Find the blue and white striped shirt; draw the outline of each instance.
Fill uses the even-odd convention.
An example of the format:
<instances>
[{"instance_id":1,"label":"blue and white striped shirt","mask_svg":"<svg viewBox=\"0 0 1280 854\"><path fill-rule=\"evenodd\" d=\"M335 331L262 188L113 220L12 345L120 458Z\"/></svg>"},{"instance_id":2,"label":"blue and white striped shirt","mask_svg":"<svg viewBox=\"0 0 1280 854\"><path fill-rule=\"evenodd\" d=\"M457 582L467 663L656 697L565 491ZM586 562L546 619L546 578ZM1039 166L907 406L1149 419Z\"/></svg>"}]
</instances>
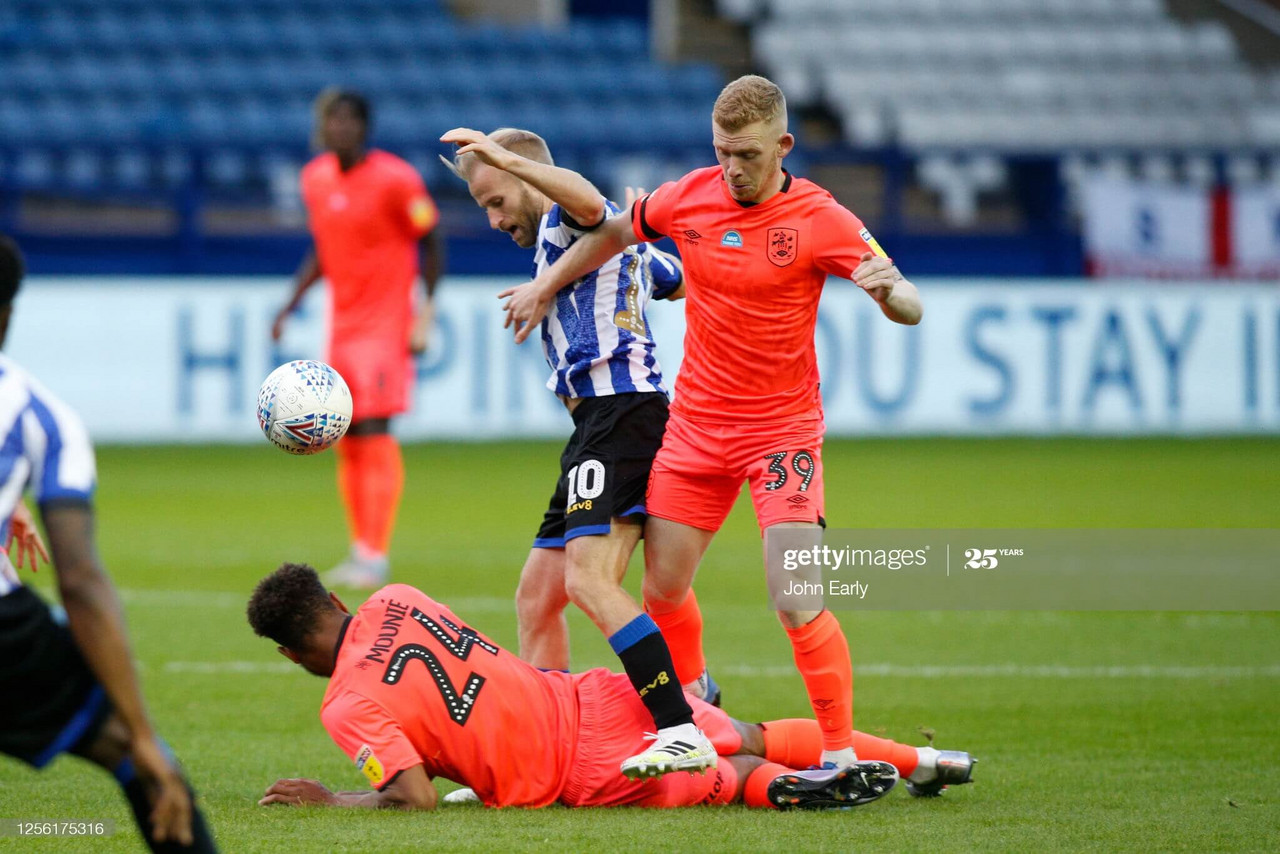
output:
<instances>
[{"instance_id":1,"label":"blue and white striped shirt","mask_svg":"<svg viewBox=\"0 0 1280 854\"><path fill-rule=\"evenodd\" d=\"M541 326L544 355L553 372L546 387L565 398L599 397L630 392L665 392L646 311L656 286L660 294L676 289L683 275L679 262L645 244L630 247L593 272L560 289ZM533 272L534 278L555 262L586 232L555 204L540 222ZM608 217L619 214L619 207L606 200Z\"/></svg>"},{"instance_id":2,"label":"blue and white striped shirt","mask_svg":"<svg viewBox=\"0 0 1280 854\"><path fill-rule=\"evenodd\" d=\"M0 544L7 540L12 514L29 487L38 506L61 499L92 500L96 479L94 453L86 429L76 413L50 393L13 361L0 354L0 448ZM20 583L6 553L0 553L0 596L11 593Z\"/></svg>"}]
</instances>

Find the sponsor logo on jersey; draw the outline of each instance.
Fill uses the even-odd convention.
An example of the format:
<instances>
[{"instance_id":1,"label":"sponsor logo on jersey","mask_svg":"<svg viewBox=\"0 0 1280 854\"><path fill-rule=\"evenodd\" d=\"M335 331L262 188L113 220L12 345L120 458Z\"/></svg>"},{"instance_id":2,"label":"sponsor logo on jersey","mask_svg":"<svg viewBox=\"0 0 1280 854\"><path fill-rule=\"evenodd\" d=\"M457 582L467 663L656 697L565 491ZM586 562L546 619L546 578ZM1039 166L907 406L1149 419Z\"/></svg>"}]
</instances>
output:
<instances>
[{"instance_id":1,"label":"sponsor logo on jersey","mask_svg":"<svg viewBox=\"0 0 1280 854\"><path fill-rule=\"evenodd\" d=\"M736 248L742 248L743 242L741 235L735 230L729 230L722 236L721 243L722 246Z\"/></svg>"},{"instance_id":2,"label":"sponsor logo on jersey","mask_svg":"<svg viewBox=\"0 0 1280 854\"><path fill-rule=\"evenodd\" d=\"M684 236L691 242L695 243L702 238L702 235L695 230L690 229L683 232Z\"/></svg>"},{"instance_id":3,"label":"sponsor logo on jersey","mask_svg":"<svg viewBox=\"0 0 1280 854\"><path fill-rule=\"evenodd\" d=\"M887 255L875 239L871 234L868 229L864 227L859 233L860 237L863 239L876 255L888 259Z\"/></svg>"},{"instance_id":4,"label":"sponsor logo on jersey","mask_svg":"<svg viewBox=\"0 0 1280 854\"><path fill-rule=\"evenodd\" d=\"M375 788L380 787L385 780L385 769L369 745L365 744L360 749L355 758L356 766Z\"/></svg>"},{"instance_id":5,"label":"sponsor logo on jersey","mask_svg":"<svg viewBox=\"0 0 1280 854\"><path fill-rule=\"evenodd\" d=\"M781 267L787 266L794 262L798 249L798 230L791 228L780 227L767 230L767 256L774 265Z\"/></svg>"}]
</instances>

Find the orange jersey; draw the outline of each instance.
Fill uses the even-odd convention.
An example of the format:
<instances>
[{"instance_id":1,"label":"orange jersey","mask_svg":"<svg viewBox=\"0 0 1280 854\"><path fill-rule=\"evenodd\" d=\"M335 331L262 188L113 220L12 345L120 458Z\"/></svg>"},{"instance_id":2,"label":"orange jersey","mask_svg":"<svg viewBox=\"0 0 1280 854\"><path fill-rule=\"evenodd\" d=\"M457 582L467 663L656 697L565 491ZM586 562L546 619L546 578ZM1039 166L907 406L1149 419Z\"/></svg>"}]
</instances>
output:
<instances>
[{"instance_id":1,"label":"orange jersey","mask_svg":"<svg viewBox=\"0 0 1280 854\"><path fill-rule=\"evenodd\" d=\"M375 788L381 789L400 772L422 764L428 774L470 785L487 805L541 807L556 801L569 778L577 739L578 704L575 678L566 674L542 673L472 630L444 606L409 585L393 584L378 590L349 620L339 642L335 668L322 704L321 719L326 730Z\"/></svg>"},{"instance_id":2,"label":"orange jersey","mask_svg":"<svg viewBox=\"0 0 1280 854\"><path fill-rule=\"evenodd\" d=\"M860 220L815 183L786 174L782 191L760 204L741 204L732 198L718 166L696 170L638 200L631 211L634 234L645 242L669 236L676 242L684 263L686 290L685 352L672 409L692 419L723 422L765 421L818 416L821 412L814 334L821 291L828 275L849 278L867 251L883 254Z\"/></svg>"},{"instance_id":3,"label":"orange jersey","mask_svg":"<svg viewBox=\"0 0 1280 854\"><path fill-rule=\"evenodd\" d=\"M360 163L343 173L334 153L321 154L305 166L301 175L301 189L321 271L329 282L333 339L403 334L406 346L413 316L412 288L419 271L417 242L435 226L439 214L418 173L407 162L386 152L371 149Z\"/></svg>"}]
</instances>

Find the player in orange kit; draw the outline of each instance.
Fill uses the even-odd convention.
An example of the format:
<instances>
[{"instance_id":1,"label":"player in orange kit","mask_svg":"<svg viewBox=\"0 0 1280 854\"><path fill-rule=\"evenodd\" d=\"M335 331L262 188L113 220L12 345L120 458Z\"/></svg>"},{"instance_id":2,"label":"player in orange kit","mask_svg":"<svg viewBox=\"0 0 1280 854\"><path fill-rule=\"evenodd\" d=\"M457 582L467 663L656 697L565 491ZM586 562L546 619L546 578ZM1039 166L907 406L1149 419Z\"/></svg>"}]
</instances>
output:
<instances>
[{"instance_id":1,"label":"player in orange kit","mask_svg":"<svg viewBox=\"0 0 1280 854\"><path fill-rule=\"evenodd\" d=\"M308 163L301 175L301 189L316 247L299 268L290 300L280 311L272 327L273 339L279 340L287 316L298 306L307 290L322 277L329 281L330 321L327 361L343 376L351 390L354 404L353 421L345 438L337 445L339 490L346 510L352 543L350 557L328 576L329 583L369 589L385 583L389 574L388 549L405 476L399 446L389 431L390 417L406 411L413 374L412 354L424 352L433 317L432 300L439 275L440 243L434 230L439 214L419 175L409 164L389 153L366 147L370 123L370 106L361 95L351 92L325 92L317 102L318 133L327 151ZM421 270L425 283L425 299L417 306L412 287Z\"/></svg>"},{"instance_id":2,"label":"player in orange kit","mask_svg":"<svg viewBox=\"0 0 1280 854\"><path fill-rule=\"evenodd\" d=\"M333 793L315 780L279 780L269 788L260 803L432 809L438 800L431 778L439 776L470 786L488 806L685 806L743 801L752 806L819 808L856 806L882 797L902 776L939 785L968 782L968 754L947 755L938 763L928 751L861 734L856 735L863 755L880 757L855 769L794 771L817 760L821 741L817 723L803 719L746 724L693 697L698 726L712 738L720 757L712 775L675 774L635 781L620 774L619 763L638 748L639 730L650 715L625 675L597 669L578 674L540 671L480 635L444 606L407 584L382 587L352 616L307 565L285 564L257 585L247 609L253 631L276 642L282 654L312 673L330 679L320 710L323 725L376 791Z\"/></svg>"},{"instance_id":3,"label":"player in orange kit","mask_svg":"<svg viewBox=\"0 0 1280 854\"><path fill-rule=\"evenodd\" d=\"M681 682L691 687L704 669L700 621L688 614L694 607L689 591L700 559L729 512L745 479L767 544L770 530L823 527L824 493L821 447L824 429L814 337L820 293L829 274L854 280L895 323L916 324L923 314L918 292L883 252L859 219L816 184L790 175L781 164L794 145L781 90L763 77L746 76L727 85L713 106L713 141L719 165L694 171L636 201L629 219L614 218L583 238L534 281L508 290L507 319L521 342L546 312L549 299L565 284L629 244L672 237L684 262L687 293L685 353L661 450L654 461L647 498L645 606L666 637ZM779 613L823 733L823 764L847 768L858 762L852 735L852 675L847 641L830 611L780 608Z\"/></svg>"}]
</instances>

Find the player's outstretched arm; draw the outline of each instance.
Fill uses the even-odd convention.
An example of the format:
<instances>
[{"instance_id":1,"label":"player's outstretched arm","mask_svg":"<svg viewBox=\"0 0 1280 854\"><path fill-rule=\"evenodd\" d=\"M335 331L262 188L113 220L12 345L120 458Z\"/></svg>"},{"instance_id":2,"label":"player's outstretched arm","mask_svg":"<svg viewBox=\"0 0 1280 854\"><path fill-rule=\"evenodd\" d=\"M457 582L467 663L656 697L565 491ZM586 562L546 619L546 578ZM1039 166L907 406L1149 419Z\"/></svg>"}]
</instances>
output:
<instances>
[{"instance_id":1,"label":"player's outstretched arm","mask_svg":"<svg viewBox=\"0 0 1280 854\"><path fill-rule=\"evenodd\" d=\"M602 222L606 211L604 197L586 178L574 171L548 164L536 162L504 148L479 131L467 128L456 128L443 135L440 141L456 145L458 155L473 153L484 163L507 172L529 184L560 206L579 225L590 228Z\"/></svg>"},{"instance_id":2,"label":"player's outstretched arm","mask_svg":"<svg viewBox=\"0 0 1280 854\"><path fill-rule=\"evenodd\" d=\"M420 764L400 773L381 790L358 792L332 792L318 781L307 779L281 779L272 784L259 802L259 806L280 805L301 806L310 805L411 810L434 810L438 803L438 792Z\"/></svg>"},{"instance_id":3,"label":"player's outstretched arm","mask_svg":"<svg viewBox=\"0 0 1280 854\"><path fill-rule=\"evenodd\" d=\"M444 264L444 242L441 238L439 228L434 228L421 238L418 245L420 267L424 289L424 299L417 312L411 331L409 345L410 351L416 355L428 351L430 343L430 334L435 324L435 309L434 298L437 286Z\"/></svg>"},{"instance_id":4,"label":"player's outstretched arm","mask_svg":"<svg viewBox=\"0 0 1280 854\"><path fill-rule=\"evenodd\" d=\"M321 278L322 274L314 246L308 253L296 272L294 280L294 289L286 305L280 309L273 322L271 333L273 340L279 340L283 333L283 327L287 318L301 303L307 291L313 285Z\"/></svg>"},{"instance_id":5,"label":"player's outstretched arm","mask_svg":"<svg viewBox=\"0 0 1280 854\"><path fill-rule=\"evenodd\" d=\"M605 220L601 226L585 234L575 242L562 257L546 269L537 279L522 285L504 290L497 297L509 299L503 306L505 313L504 329L514 325L516 344L522 343L544 317L555 294L568 284L596 269L628 246L639 242L632 229L629 216L617 216Z\"/></svg>"},{"instance_id":6,"label":"player's outstretched arm","mask_svg":"<svg viewBox=\"0 0 1280 854\"><path fill-rule=\"evenodd\" d=\"M129 730L131 741L130 756L139 775L153 792L151 821L155 841L176 840L188 845L192 837L191 822L192 806L188 789L149 721L136 676L119 599L97 556L93 533L93 513L88 503L64 502L43 506L42 511L60 594L70 630L83 657L107 695L117 715Z\"/></svg>"},{"instance_id":7,"label":"player's outstretched arm","mask_svg":"<svg viewBox=\"0 0 1280 854\"><path fill-rule=\"evenodd\" d=\"M884 315L895 322L907 325L919 324L924 310L917 288L905 278L891 260L867 251L862 255L860 264L854 271L852 278L855 284L864 290L879 304Z\"/></svg>"}]
</instances>

